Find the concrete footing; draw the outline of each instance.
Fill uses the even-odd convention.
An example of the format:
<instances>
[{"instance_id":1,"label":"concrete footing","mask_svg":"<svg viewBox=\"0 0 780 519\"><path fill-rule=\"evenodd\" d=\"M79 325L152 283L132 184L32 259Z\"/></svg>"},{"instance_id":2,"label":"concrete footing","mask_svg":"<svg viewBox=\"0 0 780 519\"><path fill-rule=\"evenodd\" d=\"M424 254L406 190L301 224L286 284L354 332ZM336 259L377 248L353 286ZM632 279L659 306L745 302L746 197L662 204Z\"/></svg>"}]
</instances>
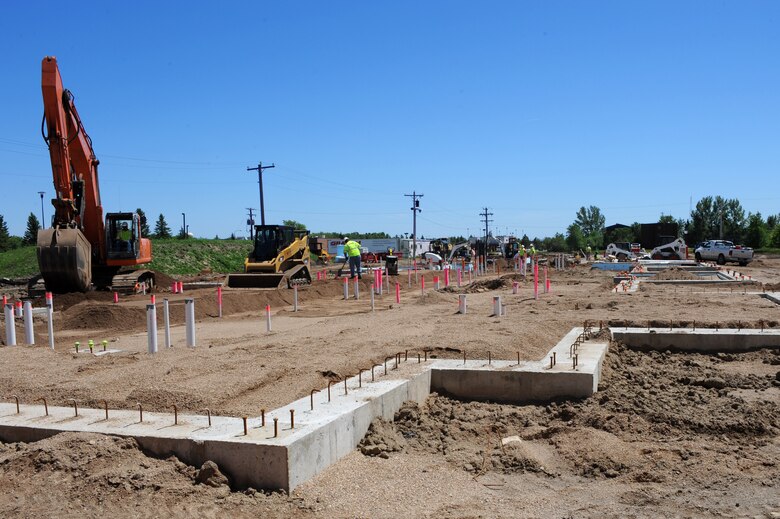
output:
<instances>
[{"instance_id":1,"label":"concrete footing","mask_svg":"<svg viewBox=\"0 0 780 519\"><path fill-rule=\"evenodd\" d=\"M601 372L601 364L608 347L607 343L583 339L581 329L574 329L550 351L549 360L531 362L459 360L388 362L386 375L384 366L375 367L375 383L369 371L332 386L324 389L263 415L247 419L246 435L242 418L179 414L143 413L143 421L139 410L110 410L108 420L103 409L80 409L77 417L72 407L49 406L47 415L41 405L22 405L17 415L15 403L0 403L0 439L7 442L39 440L65 431L102 433L135 438L144 449L160 456L172 454L197 467L208 459L216 462L238 488L249 487L290 491L355 449L375 417L391 420L405 401L423 402L433 390L459 397L508 403L537 402L563 397L584 398L596 392Z\"/></svg>"}]
</instances>

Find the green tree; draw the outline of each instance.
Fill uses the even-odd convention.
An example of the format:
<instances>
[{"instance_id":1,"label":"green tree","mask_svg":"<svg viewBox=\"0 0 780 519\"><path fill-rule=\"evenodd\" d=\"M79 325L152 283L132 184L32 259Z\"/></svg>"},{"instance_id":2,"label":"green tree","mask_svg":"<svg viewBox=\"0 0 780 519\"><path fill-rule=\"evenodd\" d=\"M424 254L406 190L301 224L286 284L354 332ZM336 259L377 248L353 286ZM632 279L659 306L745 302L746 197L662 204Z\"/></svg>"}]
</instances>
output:
<instances>
[{"instance_id":1,"label":"green tree","mask_svg":"<svg viewBox=\"0 0 780 519\"><path fill-rule=\"evenodd\" d=\"M756 248L760 248L766 245L768 241L769 234L767 230L766 225L762 217L760 212L754 214L750 213L748 217L748 223L745 238L745 244L750 247Z\"/></svg>"},{"instance_id":2,"label":"green tree","mask_svg":"<svg viewBox=\"0 0 780 519\"><path fill-rule=\"evenodd\" d=\"M141 235L147 237L145 236L150 236L151 232L148 223L146 215L142 209L138 208L136 212L139 216L140 223L140 227Z\"/></svg>"},{"instance_id":3,"label":"green tree","mask_svg":"<svg viewBox=\"0 0 780 519\"><path fill-rule=\"evenodd\" d=\"M611 233L610 237L610 243L622 243L620 242L630 243L637 242L638 238L635 233L633 227L617 228Z\"/></svg>"},{"instance_id":4,"label":"green tree","mask_svg":"<svg viewBox=\"0 0 780 519\"><path fill-rule=\"evenodd\" d=\"M583 234L582 229L576 223L572 223L567 229L566 243L570 251L584 250L586 246L585 238Z\"/></svg>"},{"instance_id":5,"label":"green tree","mask_svg":"<svg viewBox=\"0 0 780 519\"><path fill-rule=\"evenodd\" d=\"M154 236L155 238L162 239L171 238L171 230L167 223L163 214L161 213L158 218L155 225Z\"/></svg>"},{"instance_id":6,"label":"green tree","mask_svg":"<svg viewBox=\"0 0 780 519\"><path fill-rule=\"evenodd\" d=\"M780 214L776 214L778 215L771 215L767 217L766 222L767 229L772 232L774 229L780 221Z\"/></svg>"},{"instance_id":7,"label":"green tree","mask_svg":"<svg viewBox=\"0 0 780 519\"><path fill-rule=\"evenodd\" d=\"M658 224L659 223L676 223L676 221L674 217L670 215L664 215L663 212L659 218Z\"/></svg>"},{"instance_id":8,"label":"green tree","mask_svg":"<svg viewBox=\"0 0 780 519\"><path fill-rule=\"evenodd\" d=\"M605 218L598 207L592 206L587 207L582 206L577 212L574 224L578 226L585 239L586 243L594 247L601 247L603 240L603 236L605 225Z\"/></svg>"},{"instance_id":9,"label":"green tree","mask_svg":"<svg viewBox=\"0 0 780 519\"><path fill-rule=\"evenodd\" d=\"M28 218L26 231L23 237L23 243L27 245L32 245L37 243L37 235L40 228L40 224L35 214L31 212Z\"/></svg>"},{"instance_id":10,"label":"green tree","mask_svg":"<svg viewBox=\"0 0 780 519\"><path fill-rule=\"evenodd\" d=\"M8 230L7 224L4 219L3 215L0 215L0 252L4 252L13 248L12 246L11 237Z\"/></svg>"},{"instance_id":11,"label":"green tree","mask_svg":"<svg viewBox=\"0 0 780 519\"><path fill-rule=\"evenodd\" d=\"M709 239L723 238L736 242L744 240L745 226L745 213L738 199L725 199L719 196L714 197L708 196L697 202L696 207L691 213L690 226L688 230L688 240L693 243ZM723 231L721 236L721 223Z\"/></svg>"},{"instance_id":12,"label":"green tree","mask_svg":"<svg viewBox=\"0 0 780 519\"><path fill-rule=\"evenodd\" d=\"M294 220L284 220L283 219L282 224L286 226L292 227L296 230L307 230L307 228L304 224Z\"/></svg>"},{"instance_id":13,"label":"green tree","mask_svg":"<svg viewBox=\"0 0 780 519\"><path fill-rule=\"evenodd\" d=\"M769 246L775 248L780 248L780 225L775 225L770 236L769 241Z\"/></svg>"},{"instance_id":14,"label":"green tree","mask_svg":"<svg viewBox=\"0 0 780 519\"><path fill-rule=\"evenodd\" d=\"M545 244L546 249L551 252L565 252L567 249L567 242L565 236L561 233L557 233L551 238L545 238L546 243Z\"/></svg>"},{"instance_id":15,"label":"green tree","mask_svg":"<svg viewBox=\"0 0 780 519\"><path fill-rule=\"evenodd\" d=\"M520 240L520 242L523 246L527 248L530 247L531 240L530 239L527 234L524 234Z\"/></svg>"}]
</instances>

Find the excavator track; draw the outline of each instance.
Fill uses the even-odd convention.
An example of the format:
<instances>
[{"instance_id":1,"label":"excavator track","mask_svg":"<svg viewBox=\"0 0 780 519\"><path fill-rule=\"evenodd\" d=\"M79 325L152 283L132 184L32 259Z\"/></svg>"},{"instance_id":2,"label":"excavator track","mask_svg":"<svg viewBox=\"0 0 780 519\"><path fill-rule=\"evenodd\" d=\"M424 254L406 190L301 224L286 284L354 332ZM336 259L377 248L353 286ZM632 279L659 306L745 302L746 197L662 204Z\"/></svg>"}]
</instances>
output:
<instances>
[{"instance_id":1,"label":"excavator track","mask_svg":"<svg viewBox=\"0 0 780 519\"><path fill-rule=\"evenodd\" d=\"M132 294L152 291L155 286L155 281L154 272L149 270L133 270L131 271L121 272L113 276L111 283L111 290L117 292L125 294Z\"/></svg>"}]
</instances>

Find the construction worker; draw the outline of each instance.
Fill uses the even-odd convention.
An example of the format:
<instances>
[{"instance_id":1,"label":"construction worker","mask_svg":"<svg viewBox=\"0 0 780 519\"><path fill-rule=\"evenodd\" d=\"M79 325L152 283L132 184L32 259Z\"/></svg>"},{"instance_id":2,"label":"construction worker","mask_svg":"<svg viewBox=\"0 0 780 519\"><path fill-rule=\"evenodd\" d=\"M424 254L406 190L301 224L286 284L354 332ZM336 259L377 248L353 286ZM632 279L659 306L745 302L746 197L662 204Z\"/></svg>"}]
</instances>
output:
<instances>
[{"instance_id":1,"label":"construction worker","mask_svg":"<svg viewBox=\"0 0 780 519\"><path fill-rule=\"evenodd\" d=\"M530 254L532 258L535 258L536 256L536 251L535 246L532 242L530 249Z\"/></svg>"},{"instance_id":2,"label":"construction worker","mask_svg":"<svg viewBox=\"0 0 780 519\"><path fill-rule=\"evenodd\" d=\"M592 249L590 245L587 245L586 250L586 258L589 262L591 258Z\"/></svg>"},{"instance_id":3,"label":"construction worker","mask_svg":"<svg viewBox=\"0 0 780 519\"><path fill-rule=\"evenodd\" d=\"M133 249L132 244L132 234L128 226L128 222L123 222L119 231L117 234L118 241L121 249L125 251L132 252Z\"/></svg>"},{"instance_id":4,"label":"construction worker","mask_svg":"<svg viewBox=\"0 0 780 519\"><path fill-rule=\"evenodd\" d=\"M349 263L350 269L350 279L354 279L356 270L358 279L362 279L361 270L361 248L359 242L352 240L345 236L344 253L346 258Z\"/></svg>"}]
</instances>

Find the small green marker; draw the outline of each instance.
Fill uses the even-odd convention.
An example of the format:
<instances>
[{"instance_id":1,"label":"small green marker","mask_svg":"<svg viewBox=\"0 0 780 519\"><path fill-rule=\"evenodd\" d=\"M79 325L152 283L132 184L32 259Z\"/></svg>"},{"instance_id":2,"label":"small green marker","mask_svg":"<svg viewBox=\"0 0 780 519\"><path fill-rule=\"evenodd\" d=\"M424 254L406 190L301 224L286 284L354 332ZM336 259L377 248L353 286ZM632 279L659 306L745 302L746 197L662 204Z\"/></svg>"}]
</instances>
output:
<instances>
[{"instance_id":1,"label":"small green marker","mask_svg":"<svg viewBox=\"0 0 780 519\"><path fill-rule=\"evenodd\" d=\"M91 354L92 352L93 354L93 350L94 342L91 338L89 341L88 339L88 346Z\"/></svg>"},{"instance_id":2,"label":"small green marker","mask_svg":"<svg viewBox=\"0 0 780 519\"><path fill-rule=\"evenodd\" d=\"M102 340L102 345L104 353L106 350L107 345L108 341L106 340Z\"/></svg>"},{"instance_id":3,"label":"small green marker","mask_svg":"<svg viewBox=\"0 0 780 519\"><path fill-rule=\"evenodd\" d=\"M79 353L79 350L80 342L76 341L75 344L75 349L76 353Z\"/></svg>"}]
</instances>

